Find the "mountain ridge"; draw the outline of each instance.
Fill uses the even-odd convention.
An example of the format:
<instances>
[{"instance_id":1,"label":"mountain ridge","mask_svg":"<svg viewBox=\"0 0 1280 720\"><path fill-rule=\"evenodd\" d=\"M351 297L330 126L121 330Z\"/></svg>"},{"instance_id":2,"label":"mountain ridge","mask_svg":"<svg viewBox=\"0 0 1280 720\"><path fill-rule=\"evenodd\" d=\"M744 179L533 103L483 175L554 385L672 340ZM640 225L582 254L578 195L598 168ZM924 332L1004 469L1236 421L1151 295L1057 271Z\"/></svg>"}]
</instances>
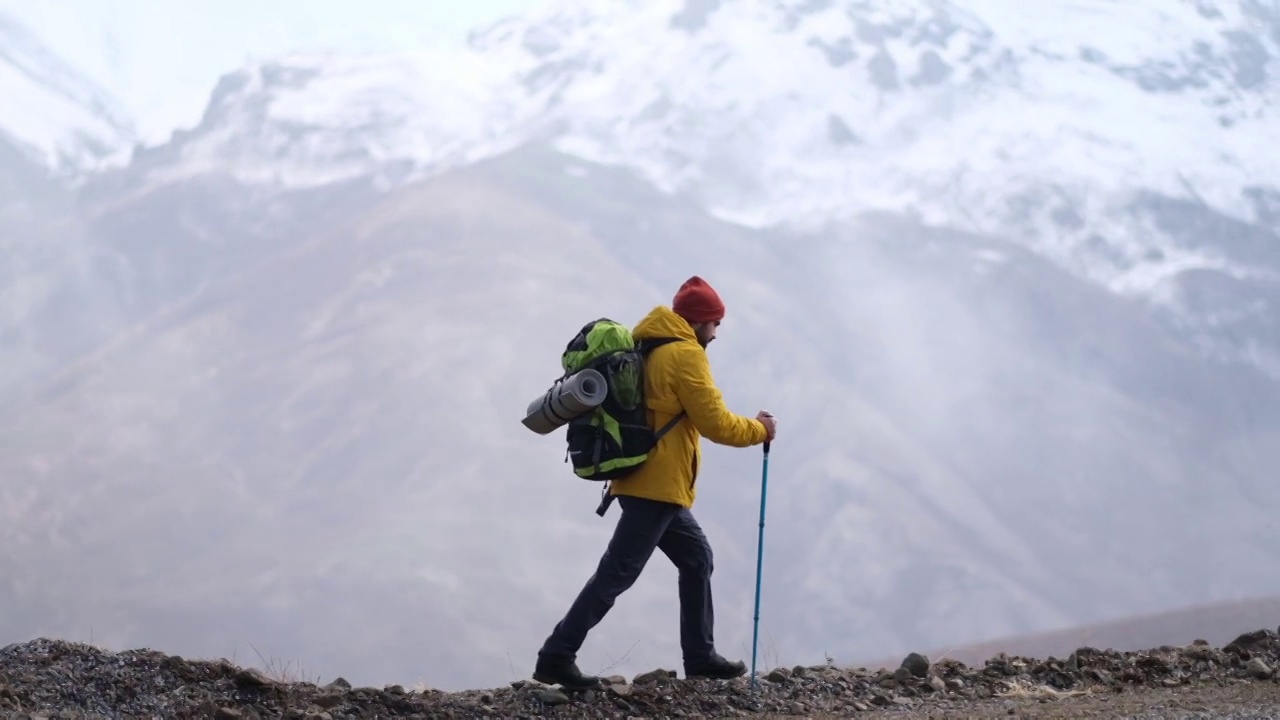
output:
<instances>
[{"instance_id":1,"label":"mountain ridge","mask_svg":"<svg viewBox=\"0 0 1280 720\"><path fill-rule=\"evenodd\" d=\"M0 114L0 140L7 136L30 159L70 182L82 180L86 174L106 166L125 162L137 137L132 120L120 102L108 92L65 63L50 51L18 18L0 9L0 90L7 100Z\"/></svg>"},{"instance_id":2,"label":"mountain ridge","mask_svg":"<svg viewBox=\"0 0 1280 720\"><path fill-rule=\"evenodd\" d=\"M1044 7L1054 30L1019 19L1004 0L896 4L891 10L857 0L772 4L750 0L688 5L667 1L596 6L569 1L476 31L463 48L440 46L412 54L350 56L302 54L266 60L228 74L213 93L203 121L136 163L137 182L167 182L203 172L225 173L252 186L302 188L363 177L390 189L540 142L594 163L634 169L665 193L690 197L721 219L751 227L783 227L816 232L868 212L896 212L939 227L1013 239L1091 282L1143 301L1169 326L1193 337L1210 358L1254 365L1280 379L1280 336L1266 328L1280 301L1280 176L1264 152L1279 97L1280 7L1251 0L1211 3L1109 3ZM1243 256L1228 244L1191 234L1188 229L1230 226L1232 235L1257 236L1259 250Z\"/></svg>"}]
</instances>

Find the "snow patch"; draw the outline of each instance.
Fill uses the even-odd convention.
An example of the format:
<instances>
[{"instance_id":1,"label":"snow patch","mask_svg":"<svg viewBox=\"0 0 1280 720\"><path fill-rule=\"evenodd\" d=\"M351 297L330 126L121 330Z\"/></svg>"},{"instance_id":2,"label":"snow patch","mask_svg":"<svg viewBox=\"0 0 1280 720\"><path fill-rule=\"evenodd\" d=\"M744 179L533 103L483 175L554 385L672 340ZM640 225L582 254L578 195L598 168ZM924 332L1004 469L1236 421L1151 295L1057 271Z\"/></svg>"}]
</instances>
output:
<instances>
[{"instance_id":1,"label":"snow patch","mask_svg":"<svg viewBox=\"0 0 1280 720\"><path fill-rule=\"evenodd\" d=\"M0 96L5 100L0 106L0 136L8 136L35 161L56 171L75 172L90 170L108 164L126 163L136 136L131 121L114 98L64 63L44 46L29 30L10 14L0 11Z\"/></svg>"},{"instance_id":2,"label":"snow patch","mask_svg":"<svg viewBox=\"0 0 1280 720\"><path fill-rule=\"evenodd\" d=\"M736 0L692 23L671 27L682 1L600 3L570 0L474 34L466 46L387 56L294 55L244 70L252 80L221 103L221 115L182 147L182 165L164 169L171 174L229 170L243 180L299 187L368 175L393 185L493 156L531 140L544 140L586 161L636 170L665 192L687 194L722 219L754 226L784 224L812 229L868 211L898 211L930 223L1013 239L1120 293L1153 292L1166 275L1191 267L1231 268L1220 259L1174 253L1171 241L1132 214L1132 202L1144 192L1191 200L1246 222L1257 212L1245 187L1280 187L1280 166L1269 153L1280 84L1241 85L1231 32L1250 30L1255 20L1237 3L1222 3L1217 15L1167 0L1056 0L1039 3L1034 19L1014 0L777 2ZM1273 37L1255 32L1273 59L1280 52Z\"/></svg>"}]
</instances>

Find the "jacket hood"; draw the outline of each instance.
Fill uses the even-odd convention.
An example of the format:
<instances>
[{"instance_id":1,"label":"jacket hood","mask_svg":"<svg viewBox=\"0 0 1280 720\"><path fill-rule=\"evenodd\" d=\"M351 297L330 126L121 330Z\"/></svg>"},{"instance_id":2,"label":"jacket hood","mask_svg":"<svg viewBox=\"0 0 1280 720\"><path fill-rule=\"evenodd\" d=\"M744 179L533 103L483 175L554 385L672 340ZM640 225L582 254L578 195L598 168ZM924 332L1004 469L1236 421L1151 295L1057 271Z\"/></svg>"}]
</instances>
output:
<instances>
[{"instance_id":1,"label":"jacket hood","mask_svg":"<svg viewBox=\"0 0 1280 720\"><path fill-rule=\"evenodd\" d=\"M664 305L656 307L647 314L636 326L632 333L634 338L638 340L662 337L674 337L695 342L698 340L691 325L669 307Z\"/></svg>"}]
</instances>

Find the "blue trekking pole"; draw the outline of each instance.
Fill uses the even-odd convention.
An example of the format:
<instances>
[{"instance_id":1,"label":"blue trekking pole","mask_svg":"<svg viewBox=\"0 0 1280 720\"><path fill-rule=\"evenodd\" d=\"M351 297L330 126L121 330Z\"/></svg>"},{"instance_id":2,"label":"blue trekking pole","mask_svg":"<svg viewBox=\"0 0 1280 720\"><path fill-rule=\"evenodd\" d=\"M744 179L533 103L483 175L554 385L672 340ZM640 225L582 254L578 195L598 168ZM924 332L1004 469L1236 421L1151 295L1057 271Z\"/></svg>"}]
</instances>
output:
<instances>
[{"instance_id":1,"label":"blue trekking pole","mask_svg":"<svg viewBox=\"0 0 1280 720\"><path fill-rule=\"evenodd\" d=\"M752 669L751 684L753 689L758 688L756 673L756 662L760 609L761 581L761 571L763 555L763 540L767 489L768 463L770 447L770 442L766 441L763 446L763 459L759 525L755 596L755 603L752 654Z\"/></svg>"}]
</instances>

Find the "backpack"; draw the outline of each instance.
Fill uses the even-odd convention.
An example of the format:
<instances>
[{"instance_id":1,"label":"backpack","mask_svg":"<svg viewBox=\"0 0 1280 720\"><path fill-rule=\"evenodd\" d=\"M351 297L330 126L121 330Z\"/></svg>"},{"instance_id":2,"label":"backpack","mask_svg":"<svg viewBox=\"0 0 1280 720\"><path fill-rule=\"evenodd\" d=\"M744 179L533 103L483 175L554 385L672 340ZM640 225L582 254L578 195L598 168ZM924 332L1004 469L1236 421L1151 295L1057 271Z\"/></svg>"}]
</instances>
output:
<instances>
[{"instance_id":1,"label":"backpack","mask_svg":"<svg viewBox=\"0 0 1280 720\"><path fill-rule=\"evenodd\" d=\"M587 323L568 344L560 359L566 378L589 367L603 375L607 390L604 401L597 407L569 421L566 432L566 462L572 462L574 473L580 478L593 481L608 481L624 477L634 472L644 463L659 440L686 416L683 411L656 432L649 424L645 402L645 365L648 354L657 347L680 339L672 337L636 341L627 327L606 317Z\"/></svg>"}]
</instances>

